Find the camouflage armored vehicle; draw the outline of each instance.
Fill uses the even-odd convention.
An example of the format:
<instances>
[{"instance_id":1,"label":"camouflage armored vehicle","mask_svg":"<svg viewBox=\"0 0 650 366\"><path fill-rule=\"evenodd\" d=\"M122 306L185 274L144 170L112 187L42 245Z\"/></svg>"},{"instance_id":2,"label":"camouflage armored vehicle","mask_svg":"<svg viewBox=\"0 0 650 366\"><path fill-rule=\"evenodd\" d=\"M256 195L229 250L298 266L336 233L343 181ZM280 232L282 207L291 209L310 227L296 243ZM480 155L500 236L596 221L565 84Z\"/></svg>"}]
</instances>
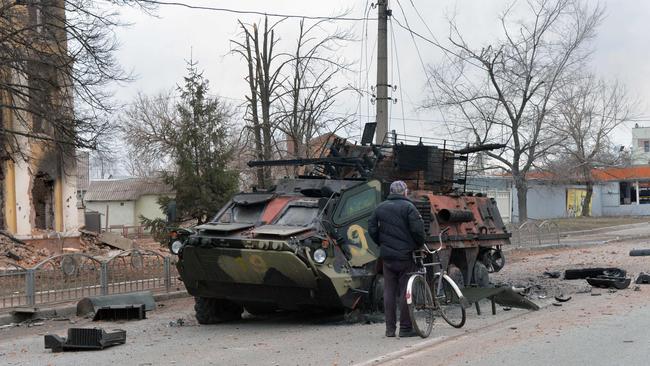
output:
<instances>
[{"instance_id":1,"label":"camouflage armored vehicle","mask_svg":"<svg viewBox=\"0 0 650 366\"><path fill-rule=\"evenodd\" d=\"M497 271L504 265L500 247L510 240L493 199L456 190L464 181L454 175L454 165L467 164L467 154L487 147L456 150L423 144L421 140L411 146L403 141L379 146L370 144L352 145L340 138L330 142L327 155L321 158L256 162L250 162L249 166L294 165L312 169L297 177L282 179L270 190L239 193L217 212L209 223L173 233L170 250L178 256L178 272L188 291L196 300L196 317L201 324L239 318L244 309L253 314L272 312L280 309L329 308L333 309L382 308L383 281L378 269L378 248L367 233L367 221L374 209L387 195L389 183L396 179L405 180L411 189L411 198L424 217L428 242L437 246L441 239L446 248L440 253L443 264L458 283L486 285L489 271Z\"/></svg>"}]
</instances>

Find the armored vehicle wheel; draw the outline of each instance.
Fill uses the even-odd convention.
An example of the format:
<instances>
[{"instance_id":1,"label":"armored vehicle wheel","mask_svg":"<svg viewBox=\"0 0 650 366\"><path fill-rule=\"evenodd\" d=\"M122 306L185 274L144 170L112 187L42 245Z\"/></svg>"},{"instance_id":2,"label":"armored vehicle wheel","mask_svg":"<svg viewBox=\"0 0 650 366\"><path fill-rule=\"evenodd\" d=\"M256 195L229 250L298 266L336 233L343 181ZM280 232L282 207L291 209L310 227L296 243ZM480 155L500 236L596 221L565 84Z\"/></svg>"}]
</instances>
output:
<instances>
[{"instance_id":1,"label":"armored vehicle wheel","mask_svg":"<svg viewBox=\"0 0 650 366\"><path fill-rule=\"evenodd\" d=\"M226 300L200 297L195 297L195 312L196 318L199 324L215 324L221 322L232 320L237 320L241 318L241 314L243 310L242 306Z\"/></svg>"},{"instance_id":2,"label":"armored vehicle wheel","mask_svg":"<svg viewBox=\"0 0 650 366\"><path fill-rule=\"evenodd\" d=\"M255 315L266 315L275 313L279 309L276 305L264 303L247 303L244 307L250 314Z\"/></svg>"},{"instance_id":3,"label":"armored vehicle wheel","mask_svg":"<svg viewBox=\"0 0 650 366\"><path fill-rule=\"evenodd\" d=\"M489 273L488 269L485 264L479 261L476 261L474 266L473 273L473 279L472 281L476 286L484 288L489 286Z\"/></svg>"}]
</instances>

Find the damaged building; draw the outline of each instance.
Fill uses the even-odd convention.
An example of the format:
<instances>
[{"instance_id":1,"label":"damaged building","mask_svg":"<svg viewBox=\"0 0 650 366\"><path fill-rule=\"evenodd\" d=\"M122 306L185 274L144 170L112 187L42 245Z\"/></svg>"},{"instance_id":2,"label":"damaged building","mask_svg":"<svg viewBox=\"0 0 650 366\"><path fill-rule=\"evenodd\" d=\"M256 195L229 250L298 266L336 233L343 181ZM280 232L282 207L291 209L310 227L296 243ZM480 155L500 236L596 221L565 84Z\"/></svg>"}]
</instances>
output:
<instances>
[{"instance_id":1,"label":"damaged building","mask_svg":"<svg viewBox=\"0 0 650 366\"><path fill-rule=\"evenodd\" d=\"M0 45L3 56L0 65L0 127L0 182L0 229L24 239L41 238L55 231L67 235L75 235L78 229L74 149L54 126L66 122L65 115L72 115L72 91L64 85L69 85L68 76L52 59L63 60L67 48L65 34L56 23L65 20L63 1L56 0L51 2L17 2L12 6L4 8L0 25L5 30L19 29L23 34L21 39L29 39L29 43L4 42ZM27 55L27 61L20 60L20 55Z\"/></svg>"}]
</instances>

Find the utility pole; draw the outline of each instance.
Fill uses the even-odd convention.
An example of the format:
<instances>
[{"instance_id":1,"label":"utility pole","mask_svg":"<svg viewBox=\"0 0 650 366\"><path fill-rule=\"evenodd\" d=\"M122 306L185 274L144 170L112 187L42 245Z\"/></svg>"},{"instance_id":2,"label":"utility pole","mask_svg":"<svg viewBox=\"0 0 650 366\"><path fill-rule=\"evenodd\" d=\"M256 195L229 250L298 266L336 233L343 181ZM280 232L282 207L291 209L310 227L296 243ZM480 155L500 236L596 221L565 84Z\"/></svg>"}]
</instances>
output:
<instances>
[{"instance_id":1,"label":"utility pole","mask_svg":"<svg viewBox=\"0 0 650 366\"><path fill-rule=\"evenodd\" d=\"M388 87L387 52L387 21L391 12L387 6L388 0L377 0L378 16L378 33L377 56L377 74L376 97L376 123L377 121L375 144L382 144L388 130Z\"/></svg>"}]
</instances>

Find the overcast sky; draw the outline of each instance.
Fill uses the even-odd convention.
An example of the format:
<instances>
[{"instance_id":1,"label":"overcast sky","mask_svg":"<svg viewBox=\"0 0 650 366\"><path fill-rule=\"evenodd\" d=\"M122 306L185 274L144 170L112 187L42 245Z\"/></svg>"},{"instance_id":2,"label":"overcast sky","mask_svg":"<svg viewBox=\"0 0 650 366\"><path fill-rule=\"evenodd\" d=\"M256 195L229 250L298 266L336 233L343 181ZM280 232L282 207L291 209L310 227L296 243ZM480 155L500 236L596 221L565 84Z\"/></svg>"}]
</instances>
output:
<instances>
[{"instance_id":1,"label":"overcast sky","mask_svg":"<svg viewBox=\"0 0 650 366\"><path fill-rule=\"evenodd\" d=\"M245 95L247 86L243 78L246 72L245 66L240 58L230 53L230 40L238 36L238 19L247 22L259 21L261 16L243 15L187 9L163 5L153 17L129 8L122 11L122 19L132 25L117 32L121 46L117 57L125 69L135 72L137 80L120 88L117 93L119 100L129 102L137 92L152 93L171 88L180 83L185 72L185 60L193 57L211 83L211 92L231 99L235 103ZM618 78L626 84L631 94L641 100L640 113L646 121L638 124L650 126L650 110L646 101L650 99L650 0L609 0L600 2L606 7L606 17L598 32L591 67L601 76L608 79ZM395 42L390 42L389 49L396 50L399 59L400 83L394 58L389 67L389 83L396 84L399 88L395 95L400 101L391 107L391 127L401 132L405 127L408 133L441 137L442 119L436 111L420 111L415 108L425 97L425 76L413 41L407 32L395 26L394 32ZM462 32L475 47L494 40L499 34L498 15L512 1L490 0L411 0L436 37L444 44L448 33L447 18L454 14ZM231 1L219 0L181 0L191 4L269 12L321 16L332 15L349 8L349 16L362 18L369 3L365 0L346 1L268 0ZM376 21L370 21L368 25L369 43L353 42L339 52L351 61L358 61L364 53L371 53L376 35ZM344 76L355 86L368 75L368 84L375 84L375 67L373 63L366 71L364 65L357 63L358 72ZM425 64L439 62L444 56L440 50L422 41L416 41ZM424 35L431 35L417 16L409 0L401 0L412 29ZM288 19L278 31L283 43L290 47L294 43L298 19ZM358 96L351 94L337 106L341 112L356 112ZM630 145L632 123L621 128L616 134L617 144ZM364 30L364 22L337 22L340 27L349 27L361 40ZM365 96L360 102L361 123L366 122L366 115L374 115L373 107ZM400 21L404 18L396 0L391 0L389 4ZM371 17L376 17L376 9L370 9ZM404 122L399 119L403 115L407 118Z\"/></svg>"}]
</instances>

